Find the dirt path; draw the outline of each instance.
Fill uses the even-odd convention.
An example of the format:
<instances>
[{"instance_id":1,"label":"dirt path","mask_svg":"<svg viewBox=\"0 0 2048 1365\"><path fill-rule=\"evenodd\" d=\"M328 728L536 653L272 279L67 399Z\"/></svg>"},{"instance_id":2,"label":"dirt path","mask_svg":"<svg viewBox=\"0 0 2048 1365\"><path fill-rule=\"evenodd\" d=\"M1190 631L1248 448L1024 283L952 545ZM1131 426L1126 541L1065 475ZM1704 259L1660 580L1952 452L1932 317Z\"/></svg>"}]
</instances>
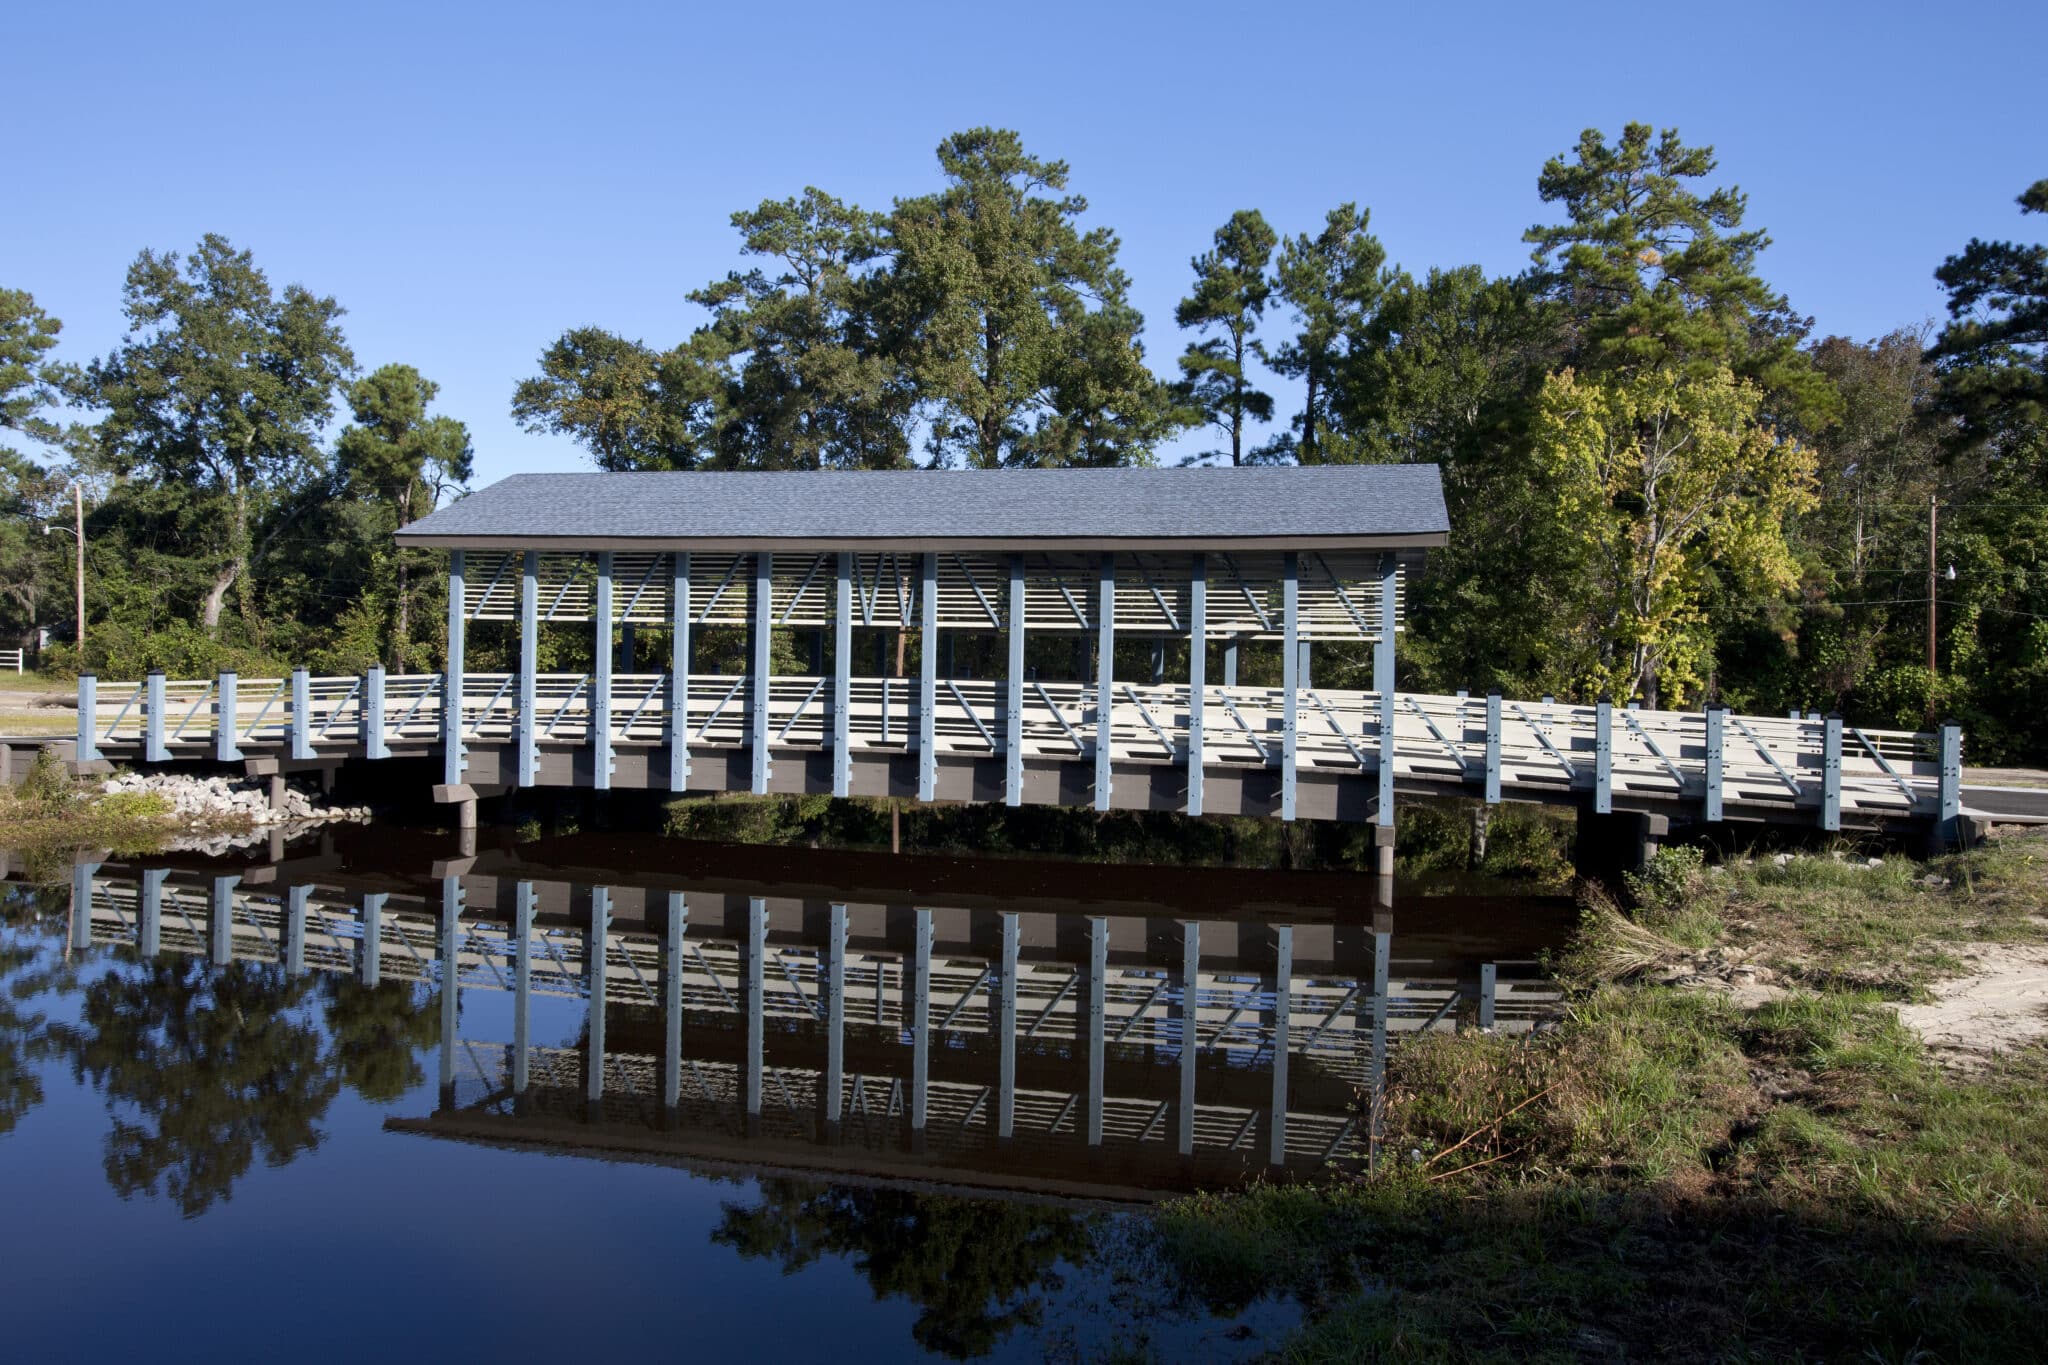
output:
<instances>
[{"instance_id":1,"label":"dirt path","mask_svg":"<svg viewBox=\"0 0 2048 1365\"><path fill-rule=\"evenodd\" d=\"M1957 953L1970 965L1967 974L1932 987L1934 1001L1899 1007L1901 1020L1921 1034L1929 1046L1953 1062L1965 1065L2048 1037L2048 945L1983 943L1962 946Z\"/></svg>"}]
</instances>

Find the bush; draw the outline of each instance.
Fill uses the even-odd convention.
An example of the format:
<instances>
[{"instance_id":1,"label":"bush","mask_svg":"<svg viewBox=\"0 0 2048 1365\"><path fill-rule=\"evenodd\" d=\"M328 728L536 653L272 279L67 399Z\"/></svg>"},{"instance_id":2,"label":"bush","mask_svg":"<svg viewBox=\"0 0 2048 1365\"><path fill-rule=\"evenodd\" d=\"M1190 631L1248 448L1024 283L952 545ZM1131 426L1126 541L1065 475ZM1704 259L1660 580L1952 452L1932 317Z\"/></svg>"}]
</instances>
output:
<instances>
[{"instance_id":1,"label":"bush","mask_svg":"<svg viewBox=\"0 0 2048 1365\"><path fill-rule=\"evenodd\" d=\"M1623 880L1631 896L1639 905L1656 910L1673 910L1681 907L1693 890L1705 863L1704 850L1692 845L1674 845L1661 848L1649 858L1641 871L1624 873Z\"/></svg>"}]
</instances>

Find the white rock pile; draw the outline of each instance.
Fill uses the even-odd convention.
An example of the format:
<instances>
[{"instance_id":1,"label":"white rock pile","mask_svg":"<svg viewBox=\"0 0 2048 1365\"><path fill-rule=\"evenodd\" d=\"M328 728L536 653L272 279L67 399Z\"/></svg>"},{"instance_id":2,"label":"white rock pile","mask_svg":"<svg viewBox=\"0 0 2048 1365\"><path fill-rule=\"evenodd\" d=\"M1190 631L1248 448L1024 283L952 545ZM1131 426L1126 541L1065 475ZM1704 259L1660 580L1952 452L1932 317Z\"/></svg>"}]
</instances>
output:
<instances>
[{"instance_id":1,"label":"white rock pile","mask_svg":"<svg viewBox=\"0 0 2048 1365\"><path fill-rule=\"evenodd\" d=\"M245 820L257 827L291 827L338 822L362 822L371 818L368 807L323 806L301 790L287 786L281 810L271 810L266 780L232 780L223 776L202 777L182 774L126 772L102 781L101 790L108 794L127 792L155 794L169 801L173 814L189 825L218 820Z\"/></svg>"}]
</instances>

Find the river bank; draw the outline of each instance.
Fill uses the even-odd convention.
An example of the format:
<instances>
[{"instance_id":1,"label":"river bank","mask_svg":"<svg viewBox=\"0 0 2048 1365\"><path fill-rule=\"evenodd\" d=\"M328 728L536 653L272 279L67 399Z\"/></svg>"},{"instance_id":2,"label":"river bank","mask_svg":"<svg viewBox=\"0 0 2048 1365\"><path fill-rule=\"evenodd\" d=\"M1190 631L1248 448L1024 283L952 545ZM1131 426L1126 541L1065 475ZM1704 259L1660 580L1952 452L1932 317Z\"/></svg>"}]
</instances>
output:
<instances>
[{"instance_id":1,"label":"river bank","mask_svg":"<svg viewBox=\"0 0 2048 1365\"><path fill-rule=\"evenodd\" d=\"M1269 1187L1169 1204L1158 1225L1170 1259L1198 1285L1299 1296L1315 1317L1285 1354L1299 1360L1874 1358L1971 1360L2036 1359L2048 1266L2048 1065L2038 993L2013 983L2048 977L2048 838L2010 833L1985 847L1928 865L1852 854L1766 857L1711 868L1684 854L1662 858L1634 887L1639 903L1627 913L1596 899L1562 969L1572 1001L1559 1026L1526 1043L1472 1031L1396 1048L1390 1066L1385 1142L1379 1167L1313 1187Z\"/></svg>"}]
</instances>

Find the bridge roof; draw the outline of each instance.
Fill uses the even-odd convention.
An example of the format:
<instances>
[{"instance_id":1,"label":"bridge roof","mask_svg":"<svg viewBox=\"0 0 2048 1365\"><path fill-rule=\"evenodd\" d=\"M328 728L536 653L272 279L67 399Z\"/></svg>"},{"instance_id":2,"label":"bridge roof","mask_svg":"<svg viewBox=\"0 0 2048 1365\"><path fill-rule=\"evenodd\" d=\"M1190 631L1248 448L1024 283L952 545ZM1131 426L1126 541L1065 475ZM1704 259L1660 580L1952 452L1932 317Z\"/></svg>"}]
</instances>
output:
<instances>
[{"instance_id":1,"label":"bridge roof","mask_svg":"<svg viewBox=\"0 0 2048 1365\"><path fill-rule=\"evenodd\" d=\"M548 473L515 475L461 499L398 532L400 543L428 547L562 550L870 547L919 548L1152 549L1338 547L1417 549L1445 544L1449 525L1436 465L1346 465L1305 467L1060 469L1054 470Z\"/></svg>"}]
</instances>

